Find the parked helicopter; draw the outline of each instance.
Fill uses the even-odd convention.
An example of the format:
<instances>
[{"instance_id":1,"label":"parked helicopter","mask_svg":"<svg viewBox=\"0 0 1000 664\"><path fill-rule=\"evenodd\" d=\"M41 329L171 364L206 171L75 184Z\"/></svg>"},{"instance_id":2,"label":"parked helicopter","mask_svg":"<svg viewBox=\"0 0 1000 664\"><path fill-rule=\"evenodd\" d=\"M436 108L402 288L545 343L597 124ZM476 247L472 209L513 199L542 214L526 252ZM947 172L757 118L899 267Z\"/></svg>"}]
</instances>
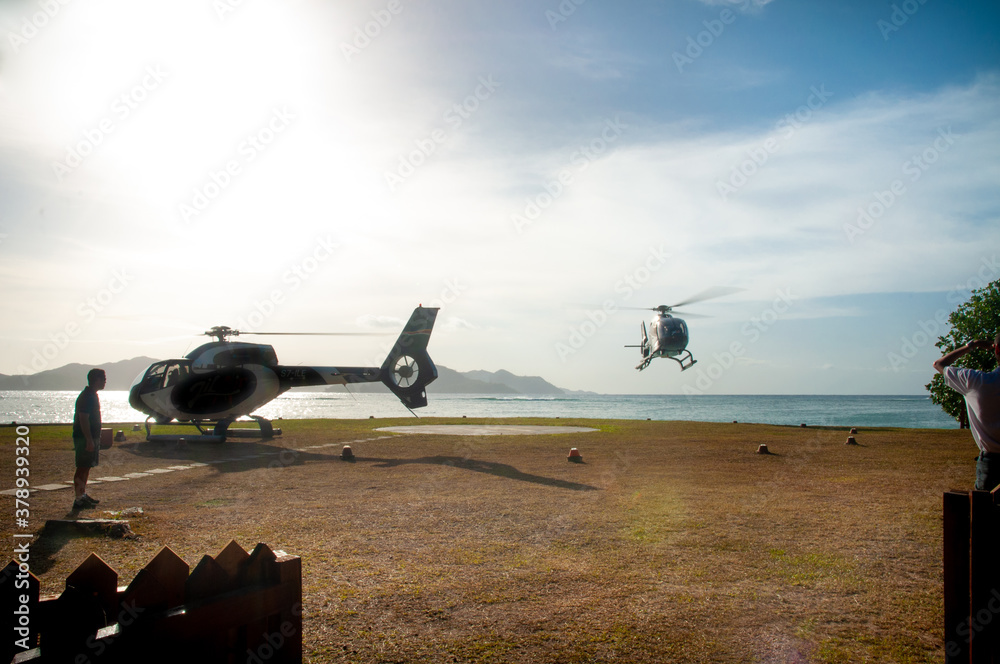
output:
<instances>
[{"instance_id":1,"label":"parked helicopter","mask_svg":"<svg viewBox=\"0 0 1000 664\"><path fill-rule=\"evenodd\" d=\"M637 345L626 345L625 347L639 348L643 359L635 368L640 371L646 368L652 360L658 357L666 357L678 362L683 372L697 362L688 348L689 332L686 322L682 319L672 316L671 312L691 317L704 317L700 315L675 311L675 307L679 307L736 292L742 289L717 287L702 292L686 300L673 305L662 305L650 308L624 308L628 309L649 310L657 312L655 317L650 321L651 335L648 336L645 321L641 327L641 343Z\"/></svg>"},{"instance_id":2,"label":"parked helicopter","mask_svg":"<svg viewBox=\"0 0 1000 664\"><path fill-rule=\"evenodd\" d=\"M204 333L218 340L201 345L183 358L157 362L138 375L130 387L129 402L132 407L148 416L146 421L147 439L151 439L150 419L161 425L173 420L192 423L202 435L224 440L230 425L240 416L250 416L260 427L259 437L267 438L279 434L265 418L250 414L292 387L346 384L381 381L410 409L427 406L425 386L437 378L437 370L426 350L438 310L417 306L381 367L308 367L279 365L274 349L270 345L229 341L229 337L245 334L296 334L292 333L246 333L223 326L213 328ZM207 433L203 426L212 426L212 434Z\"/></svg>"}]
</instances>

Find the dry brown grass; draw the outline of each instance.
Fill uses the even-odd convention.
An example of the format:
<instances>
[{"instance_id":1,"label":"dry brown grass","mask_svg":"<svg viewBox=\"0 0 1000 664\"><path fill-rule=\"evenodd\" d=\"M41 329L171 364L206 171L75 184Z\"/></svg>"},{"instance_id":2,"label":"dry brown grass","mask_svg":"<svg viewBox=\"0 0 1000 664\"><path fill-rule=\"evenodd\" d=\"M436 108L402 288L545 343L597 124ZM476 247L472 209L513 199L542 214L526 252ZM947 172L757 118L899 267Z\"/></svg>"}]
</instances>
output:
<instances>
[{"instance_id":1,"label":"dry brown grass","mask_svg":"<svg viewBox=\"0 0 1000 664\"><path fill-rule=\"evenodd\" d=\"M288 448L281 454L93 487L103 510L142 505L147 516L132 523L139 540L41 539L32 546L32 567L48 593L60 592L63 578L93 550L116 569L124 584L165 545L194 566L204 553L217 554L232 538L248 548L260 541L303 557L306 661L318 662L939 662L942 648L941 494L972 485L975 450L968 432L889 429L861 430L857 446L847 446L845 429L675 422L568 420L491 420L495 423L577 424L601 429L593 433L537 436L461 437L375 433L375 426L416 423L410 420L284 421L285 435L268 443L234 442L223 445L126 443L109 454L95 476ZM67 427L32 427L32 482L37 485L72 477ZM68 490L32 494L32 530L67 514L72 494ZM3 428L2 485L13 484L13 429ZM355 463L340 461L341 444L353 440ZM580 448L585 464L567 463L569 447ZM321 450L291 451L326 442L338 444ZM10 533L13 504L0 519ZM755 455L759 443L766 443L774 455Z\"/></svg>"}]
</instances>

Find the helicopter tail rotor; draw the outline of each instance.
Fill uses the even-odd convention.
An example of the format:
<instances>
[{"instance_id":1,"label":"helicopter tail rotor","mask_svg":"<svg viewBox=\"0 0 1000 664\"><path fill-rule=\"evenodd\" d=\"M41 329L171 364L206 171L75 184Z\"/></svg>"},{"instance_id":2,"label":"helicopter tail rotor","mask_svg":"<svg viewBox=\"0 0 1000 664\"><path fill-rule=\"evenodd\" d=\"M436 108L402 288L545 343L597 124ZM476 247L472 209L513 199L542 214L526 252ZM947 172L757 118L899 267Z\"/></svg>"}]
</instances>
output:
<instances>
[{"instance_id":1,"label":"helicopter tail rotor","mask_svg":"<svg viewBox=\"0 0 1000 664\"><path fill-rule=\"evenodd\" d=\"M380 369L379 379L409 408L419 408L427 405L425 386L437 378L437 370L426 350L437 314L438 308L417 307L413 313Z\"/></svg>"}]
</instances>

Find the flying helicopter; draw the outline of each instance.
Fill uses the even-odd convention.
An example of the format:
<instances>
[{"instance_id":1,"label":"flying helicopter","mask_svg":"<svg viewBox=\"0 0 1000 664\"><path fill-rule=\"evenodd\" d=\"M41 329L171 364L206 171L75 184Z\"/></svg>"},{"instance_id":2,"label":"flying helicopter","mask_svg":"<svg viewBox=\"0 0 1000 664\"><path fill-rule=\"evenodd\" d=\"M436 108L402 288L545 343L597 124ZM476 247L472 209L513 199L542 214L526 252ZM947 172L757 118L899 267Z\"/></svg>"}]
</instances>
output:
<instances>
[{"instance_id":1,"label":"flying helicopter","mask_svg":"<svg viewBox=\"0 0 1000 664\"><path fill-rule=\"evenodd\" d=\"M705 317L695 314L675 311L675 308L729 294L743 289L726 287L717 287L702 292L674 305L661 305L649 308L640 308L622 307L628 309L656 311L656 315L650 322L650 335L644 321L641 326L641 343L637 345L625 345L629 348L639 348L643 359L635 368L640 371L646 368L652 360L658 357L666 357L679 363L682 372L697 362L688 348L689 334L687 324L683 319L675 317L672 313L695 318Z\"/></svg>"},{"instance_id":2,"label":"flying helicopter","mask_svg":"<svg viewBox=\"0 0 1000 664\"><path fill-rule=\"evenodd\" d=\"M130 387L129 404L146 415L147 440L152 440L150 420L165 425L173 420L194 425L202 435L219 441L224 440L230 425L239 417L248 416L258 423L260 437L269 438L279 433L266 418L250 414L292 387L348 384L382 381L409 410L427 405L425 387L437 378L437 370L426 350L439 308L417 306L385 360L380 367L309 367L280 365L272 345L231 341L230 337L246 334L297 334L293 333L246 333L221 325L204 332L217 340L199 346L183 358L156 362L137 376Z\"/></svg>"}]
</instances>

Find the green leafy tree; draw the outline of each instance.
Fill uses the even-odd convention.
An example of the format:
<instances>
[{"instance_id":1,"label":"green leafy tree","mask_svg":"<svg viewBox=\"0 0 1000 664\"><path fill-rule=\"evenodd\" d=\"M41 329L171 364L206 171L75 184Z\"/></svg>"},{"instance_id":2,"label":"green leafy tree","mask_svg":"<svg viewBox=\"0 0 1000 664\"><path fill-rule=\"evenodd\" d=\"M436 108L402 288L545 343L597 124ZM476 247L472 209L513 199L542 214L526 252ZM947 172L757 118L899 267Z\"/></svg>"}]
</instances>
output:
<instances>
[{"instance_id":1,"label":"green leafy tree","mask_svg":"<svg viewBox=\"0 0 1000 664\"><path fill-rule=\"evenodd\" d=\"M935 343L943 355L977 339L993 340L1000 330L1000 279L972 292L970 298L949 315L948 322L952 328ZM963 396L946 385L942 374L935 373L930 383L925 386L930 393L932 402L940 405L945 412L958 420L962 428L968 428L967 413ZM992 371L997 363L992 351L976 350L960 358L954 365L985 371Z\"/></svg>"}]
</instances>

